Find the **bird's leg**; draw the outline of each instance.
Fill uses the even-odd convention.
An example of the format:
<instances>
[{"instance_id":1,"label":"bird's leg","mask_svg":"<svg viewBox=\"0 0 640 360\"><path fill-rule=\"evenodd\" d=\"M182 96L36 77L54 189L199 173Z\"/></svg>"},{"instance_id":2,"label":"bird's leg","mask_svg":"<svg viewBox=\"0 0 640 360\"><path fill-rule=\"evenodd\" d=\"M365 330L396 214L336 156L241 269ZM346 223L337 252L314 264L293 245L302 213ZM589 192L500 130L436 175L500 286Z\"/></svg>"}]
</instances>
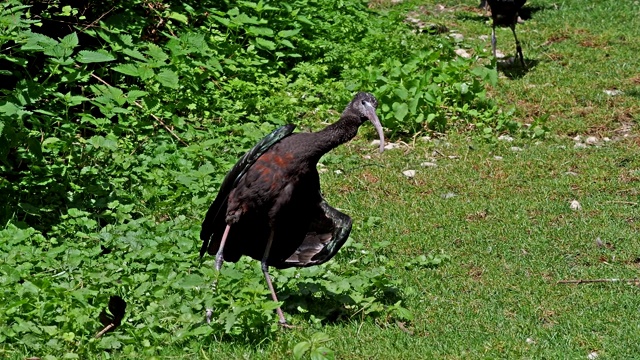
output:
<instances>
[{"instance_id":1,"label":"bird's leg","mask_svg":"<svg viewBox=\"0 0 640 360\"><path fill-rule=\"evenodd\" d=\"M217 271L220 271L223 261L224 261L223 256L223 251L230 228L230 225L227 225L223 234L221 241L219 245L219 248L216 254L216 258L215 265Z\"/></svg>"},{"instance_id":2,"label":"bird's leg","mask_svg":"<svg viewBox=\"0 0 640 360\"><path fill-rule=\"evenodd\" d=\"M522 65L526 70L526 66L524 60L520 43L516 35L515 26L515 24L513 24L510 26L513 33L516 45L517 56L519 56Z\"/></svg>"},{"instance_id":3,"label":"bird's leg","mask_svg":"<svg viewBox=\"0 0 640 360\"><path fill-rule=\"evenodd\" d=\"M274 235L274 231L272 230L269 237L261 263L262 270L264 275L273 300L274 302L278 302L277 296L269 274L267 262ZM283 313L279 305L276 309L279 319L279 324L284 327L288 328L290 327L287 323Z\"/></svg>"},{"instance_id":4,"label":"bird's leg","mask_svg":"<svg viewBox=\"0 0 640 360\"><path fill-rule=\"evenodd\" d=\"M496 59L496 40L495 29L495 25L493 25L492 28L492 39L491 37L492 50L494 59Z\"/></svg>"}]
</instances>

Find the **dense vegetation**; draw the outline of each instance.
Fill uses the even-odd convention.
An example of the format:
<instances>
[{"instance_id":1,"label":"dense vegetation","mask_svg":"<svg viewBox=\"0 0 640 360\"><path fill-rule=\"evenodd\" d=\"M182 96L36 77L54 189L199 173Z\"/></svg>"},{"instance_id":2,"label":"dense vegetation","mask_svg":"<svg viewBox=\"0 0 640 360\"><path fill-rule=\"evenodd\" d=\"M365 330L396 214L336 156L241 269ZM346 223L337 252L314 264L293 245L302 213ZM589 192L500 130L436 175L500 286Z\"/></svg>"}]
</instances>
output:
<instances>
[{"instance_id":1,"label":"dense vegetation","mask_svg":"<svg viewBox=\"0 0 640 360\"><path fill-rule=\"evenodd\" d=\"M355 90L371 90L380 98L380 117L392 134L408 134L429 129L440 131L480 123L485 135L518 127L506 117L497 116L498 108L485 98L485 79L495 78L495 72L456 56L448 39L414 35L395 14L372 11L362 1L305 1L273 2L223 1L150 3L143 0L113 4L92 1L78 8L73 2L57 1L46 3L11 0L0 5L0 38L3 86L0 108L0 192L5 205L0 212L2 261L2 302L0 342L29 352L74 355L97 348L133 350L140 342L153 353L158 346L213 334L256 341L274 332L273 304L266 301L264 286L249 263L225 267L217 285L236 292L211 292L210 282L217 277L209 265L196 261L198 222L227 169L244 150L277 125L289 122L313 129L333 120ZM403 320L412 316L401 304L399 285L386 276L383 257L355 251L343 261L323 268L279 272L277 283L301 300L288 299L288 305L306 314L316 296L330 301L309 314L311 320L324 321L344 313L383 314ZM90 339L100 328L98 315L113 294L126 300L128 326L114 336ZM429 266L443 259L423 257L406 266ZM217 309L212 326L203 323L205 309ZM352 250L363 246L354 241Z\"/></svg>"},{"instance_id":2,"label":"dense vegetation","mask_svg":"<svg viewBox=\"0 0 640 360\"><path fill-rule=\"evenodd\" d=\"M572 79L560 70L528 88L537 98L514 111L522 82L500 88L495 66L478 47L470 60L455 54L461 39L418 31L405 22L407 11L419 8L416 3L386 7L384 1L330 0L244 1L149 1L97 2L8 0L0 4L0 202L0 269L0 357L64 358L177 356L230 357L288 357L332 358L334 346L342 350L341 357L373 356L362 346L355 350L353 340L393 358L410 349L439 356L470 357L532 356L521 337L525 332L553 355L558 337L581 354L598 341L576 333L573 325L563 327L561 316L547 312L546 285L520 276L555 266L561 274L581 273L579 260L554 250L571 252L569 225L549 234L543 223L598 227L607 237L628 236L631 215L617 213L613 205L594 214L573 217L558 203L546 210L550 198L565 201L566 194L595 194L593 201L633 202L620 190L597 196L606 176L599 172L580 185L539 175L562 173L568 169L549 169L538 159L553 158L561 165L575 161L572 171L588 173L593 164L621 173L613 187L637 177L634 156L619 155L613 148L600 150L625 168L580 154L565 153L553 141L548 152L541 146L504 165L487 160L488 154L511 154L497 136L509 132L523 148L546 135L548 114L563 108L546 102L549 82ZM323 191L340 207L348 208L356 223L351 238L334 261L319 267L275 272L274 279L286 313L299 328L291 333L280 332L258 264L244 260L214 272L211 258L197 258L199 224L227 169L262 136L283 123L296 123L301 131L315 130L334 120L355 91L372 91L380 101L378 113L392 141L410 143L416 151L378 156L359 141L324 157ZM432 157L443 157L432 184L419 175L408 183L400 171ZM116 307L106 311L115 295L127 302L123 324L95 339L95 335L118 316ZM481 17L462 7L443 22L479 24L481 34L489 31ZM605 110L613 101L583 85L581 101ZM542 58L524 27L522 38L526 57ZM513 235L533 256L520 260L521 247L497 240ZM621 246L609 261L628 258L635 248ZM542 330L519 312L520 307L546 322ZM500 332L523 343L493 342L490 335ZM616 292L589 299L605 309ZM602 37L602 43L624 41L614 29ZM605 1L593 11L609 16L612 1ZM582 14L580 6L567 6L561 16ZM510 99L496 102L496 92L507 87ZM611 324L593 324L594 339ZM453 136L423 143L420 136L440 137L447 132ZM561 289L552 294L559 303L567 302ZM542 243L529 240L527 234L539 232ZM626 59L623 67L607 66L606 71L630 68ZM598 255L585 255L583 262L598 261ZM544 178L530 188L523 186L537 177ZM556 105L567 97L558 89ZM565 127L583 130L575 120ZM535 296L523 299L516 294L534 292ZM560 322L558 333L546 324ZM515 120L515 114L527 120L526 126ZM468 329L479 322L485 331ZM491 267L497 251L499 267ZM578 89L583 83L561 84ZM438 338L430 347L420 343ZM468 342L446 332L462 334ZM628 8L615 16L634 13ZM364 327L364 338L354 340Z\"/></svg>"}]
</instances>

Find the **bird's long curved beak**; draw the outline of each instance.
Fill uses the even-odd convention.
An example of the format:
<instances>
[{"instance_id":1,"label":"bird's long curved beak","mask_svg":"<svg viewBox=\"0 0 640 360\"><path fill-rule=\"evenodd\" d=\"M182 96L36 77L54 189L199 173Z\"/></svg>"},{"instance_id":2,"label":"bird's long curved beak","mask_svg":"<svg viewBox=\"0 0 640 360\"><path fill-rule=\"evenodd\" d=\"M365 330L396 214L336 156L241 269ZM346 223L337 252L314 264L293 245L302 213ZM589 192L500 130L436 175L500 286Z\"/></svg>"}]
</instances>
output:
<instances>
[{"instance_id":1,"label":"bird's long curved beak","mask_svg":"<svg viewBox=\"0 0 640 360\"><path fill-rule=\"evenodd\" d=\"M379 150L381 154L384 150L384 146L385 146L383 129L379 119L377 116L375 107L367 102L365 107L367 112L366 115L373 125L377 132L379 137L380 143Z\"/></svg>"}]
</instances>

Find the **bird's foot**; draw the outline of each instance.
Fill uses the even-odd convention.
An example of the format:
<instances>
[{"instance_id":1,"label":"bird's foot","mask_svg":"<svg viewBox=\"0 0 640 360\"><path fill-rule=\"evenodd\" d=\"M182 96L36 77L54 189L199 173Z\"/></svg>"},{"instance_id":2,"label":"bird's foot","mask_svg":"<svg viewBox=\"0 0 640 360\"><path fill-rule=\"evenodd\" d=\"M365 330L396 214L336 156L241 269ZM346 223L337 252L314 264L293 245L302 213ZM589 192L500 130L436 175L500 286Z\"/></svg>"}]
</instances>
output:
<instances>
[{"instance_id":1,"label":"bird's foot","mask_svg":"<svg viewBox=\"0 0 640 360\"><path fill-rule=\"evenodd\" d=\"M296 327L287 323L286 321L282 322L283 321L279 321L278 323L282 328L287 329L295 329Z\"/></svg>"}]
</instances>

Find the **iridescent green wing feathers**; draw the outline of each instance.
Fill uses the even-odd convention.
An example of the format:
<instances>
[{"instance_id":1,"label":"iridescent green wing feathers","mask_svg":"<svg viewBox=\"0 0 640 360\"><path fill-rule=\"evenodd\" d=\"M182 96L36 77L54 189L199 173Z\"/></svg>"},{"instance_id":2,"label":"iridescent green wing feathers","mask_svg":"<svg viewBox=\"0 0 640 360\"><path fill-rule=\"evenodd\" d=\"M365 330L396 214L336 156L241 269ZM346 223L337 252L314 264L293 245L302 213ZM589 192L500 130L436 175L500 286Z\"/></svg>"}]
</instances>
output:
<instances>
[{"instance_id":1,"label":"iridescent green wing feathers","mask_svg":"<svg viewBox=\"0 0 640 360\"><path fill-rule=\"evenodd\" d=\"M281 127L275 130L261 140L236 163L226 176L221 185L217 196L208 210L202 225L200 237L203 242L200 252L201 258L207 250L210 242L214 235L221 237L221 233L224 229L227 206L227 198L232 190L256 160L275 144L293 132L296 127L292 123Z\"/></svg>"}]
</instances>

